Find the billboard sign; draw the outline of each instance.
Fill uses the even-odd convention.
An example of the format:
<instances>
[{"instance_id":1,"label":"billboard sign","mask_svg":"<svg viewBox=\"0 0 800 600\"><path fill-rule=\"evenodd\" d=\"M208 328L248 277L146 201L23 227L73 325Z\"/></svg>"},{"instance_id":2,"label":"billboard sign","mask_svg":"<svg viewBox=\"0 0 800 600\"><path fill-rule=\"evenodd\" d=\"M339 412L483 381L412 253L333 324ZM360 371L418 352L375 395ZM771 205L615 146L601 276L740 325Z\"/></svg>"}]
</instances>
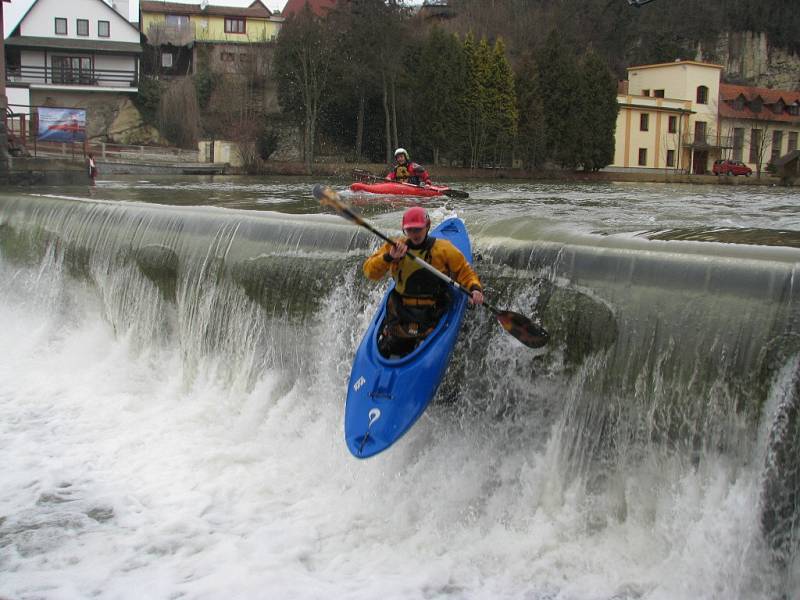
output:
<instances>
[{"instance_id":1,"label":"billboard sign","mask_svg":"<svg viewBox=\"0 0 800 600\"><path fill-rule=\"evenodd\" d=\"M38 107L38 132L37 139L41 141L66 142L81 142L85 140L86 116L86 109L62 108Z\"/></svg>"}]
</instances>

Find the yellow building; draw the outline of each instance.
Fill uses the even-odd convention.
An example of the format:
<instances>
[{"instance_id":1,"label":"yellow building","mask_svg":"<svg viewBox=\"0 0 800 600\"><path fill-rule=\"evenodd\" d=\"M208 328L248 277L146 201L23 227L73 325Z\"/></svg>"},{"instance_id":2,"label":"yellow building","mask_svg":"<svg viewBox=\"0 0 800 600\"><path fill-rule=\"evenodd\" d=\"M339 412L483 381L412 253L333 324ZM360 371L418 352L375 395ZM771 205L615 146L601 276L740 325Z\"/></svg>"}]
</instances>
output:
<instances>
[{"instance_id":1,"label":"yellow building","mask_svg":"<svg viewBox=\"0 0 800 600\"><path fill-rule=\"evenodd\" d=\"M144 34L149 51L143 59L143 71L148 74L167 75L187 75L195 72L198 59L198 48L205 48L210 66L216 70L235 72L258 57L252 48L272 43L276 38L284 19L272 13L260 0L254 0L248 7L242 8L212 5L205 1L195 4L141 0L140 5L140 30Z\"/></svg>"},{"instance_id":2,"label":"yellow building","mask_svg":"<svg viewBox=\"0 0 800 600\"><path fill-rule=\"evenodd\" d=\"M618 95L619 111L615 135L615 158L609 169L676 171L697 174L710 173L714 160L725 159L744 160L755 172L765 168L767 162L797 148L800 125L800 93L734 86L721 83L722 66L692 61L679 60L675 62L632 67L628 69L628 80L622 83Z\"/></svg>"}]
</instances>

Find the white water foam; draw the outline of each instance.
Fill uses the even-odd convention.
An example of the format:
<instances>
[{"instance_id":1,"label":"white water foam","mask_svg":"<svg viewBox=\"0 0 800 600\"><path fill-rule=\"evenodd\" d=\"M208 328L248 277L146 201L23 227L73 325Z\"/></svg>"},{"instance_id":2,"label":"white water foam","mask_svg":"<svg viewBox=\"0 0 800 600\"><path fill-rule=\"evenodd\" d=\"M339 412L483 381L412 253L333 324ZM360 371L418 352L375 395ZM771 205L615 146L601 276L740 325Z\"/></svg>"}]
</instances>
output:
<instances>
[{"instance_id":1,"label":"white water foam","mask_svg":"<svg viewBox=\"0 0 800 600\"><path fill-rule=\"evenodd\" d=\"M12 599L149 598L400 598L648 599L775 598L775 585L757 534L758 465L742 466L711 455L694 468L677 458L653 456L600 494L590 495L579 482L565 480L557 431L529 446L509 446L500 426L466 418L454 423L448 408L434 405L407 436L385 454L363 462L348 456L342 437L343 398L351 355L374 307L352 316L346 286L332 295L307 335L308 364L321 366L287 384L283 372L262 372L252 389L231 388L208 363L187 385L180 350L171 344L142 346L127 331L116 332L102 316L102 303L90 287L61 280L60 271L51 265L39 271L1 269L0 346L5 349L0 374L0 596ZM553 386L551 392L569 401L569 391Z\"/></svg>"}]
</instances>

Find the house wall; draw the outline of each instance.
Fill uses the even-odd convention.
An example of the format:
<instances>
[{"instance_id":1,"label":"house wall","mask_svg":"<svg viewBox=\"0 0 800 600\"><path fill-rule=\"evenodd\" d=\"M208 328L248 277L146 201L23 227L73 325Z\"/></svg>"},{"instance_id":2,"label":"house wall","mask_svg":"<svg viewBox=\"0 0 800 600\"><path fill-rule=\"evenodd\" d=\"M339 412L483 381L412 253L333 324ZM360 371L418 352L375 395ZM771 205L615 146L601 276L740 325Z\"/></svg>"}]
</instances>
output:
<instances>
[{"instance_id":1,"label":"house wall","mask_svg":"<svg viewBox=\"0 0 800 600\"><path fill-rule=\"evenodd\" d=\"M38 37L78 39L90 39L110 41L140 43L140 33L119 14L100 0L38 0L20 24L20 35ZM67 18L67 36L55 35L55 17ZM78 36L76 22L78 18L89 20L89 36ZM97 37L97 24L99 20L108 21L110 37Z\"/></svg>"},{"instance_id":2,"label":"house wall","mask_svg":"<svg viewBox=\"0 0 800 600\"><path fill-rule=\"evenodd\" d=\"M246 18L246 32L242 34L224 33L224 16L189 15L189 23L194 32L194 38L199 41L254 43L273 40L277 37L281 23L264 19ZM142 12L140 30L146 34L152 25L164 28L166 15Z\"/></svg>"}]
</instances>

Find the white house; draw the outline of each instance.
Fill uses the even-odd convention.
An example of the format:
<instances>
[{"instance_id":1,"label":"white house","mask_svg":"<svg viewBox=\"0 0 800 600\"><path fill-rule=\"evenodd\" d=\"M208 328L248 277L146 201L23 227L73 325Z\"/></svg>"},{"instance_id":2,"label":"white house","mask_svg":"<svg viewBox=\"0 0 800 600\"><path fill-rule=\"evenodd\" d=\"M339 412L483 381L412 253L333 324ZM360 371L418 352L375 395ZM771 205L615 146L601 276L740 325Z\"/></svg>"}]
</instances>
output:
<instances>
[{"instance_id":1,"label":"white house","mask_svg":"<svg viewBox=\"0 0 800 600\"><path fill-rule=\"evenodd\" d=\"M142 51L140 33L127 19L101 0L36 0L5 41L6 69L9 104L45 105L71 107L88 105L95 96L121 95L128 96L137 92L140 55Z\"/></svg>"}]
</instances>

